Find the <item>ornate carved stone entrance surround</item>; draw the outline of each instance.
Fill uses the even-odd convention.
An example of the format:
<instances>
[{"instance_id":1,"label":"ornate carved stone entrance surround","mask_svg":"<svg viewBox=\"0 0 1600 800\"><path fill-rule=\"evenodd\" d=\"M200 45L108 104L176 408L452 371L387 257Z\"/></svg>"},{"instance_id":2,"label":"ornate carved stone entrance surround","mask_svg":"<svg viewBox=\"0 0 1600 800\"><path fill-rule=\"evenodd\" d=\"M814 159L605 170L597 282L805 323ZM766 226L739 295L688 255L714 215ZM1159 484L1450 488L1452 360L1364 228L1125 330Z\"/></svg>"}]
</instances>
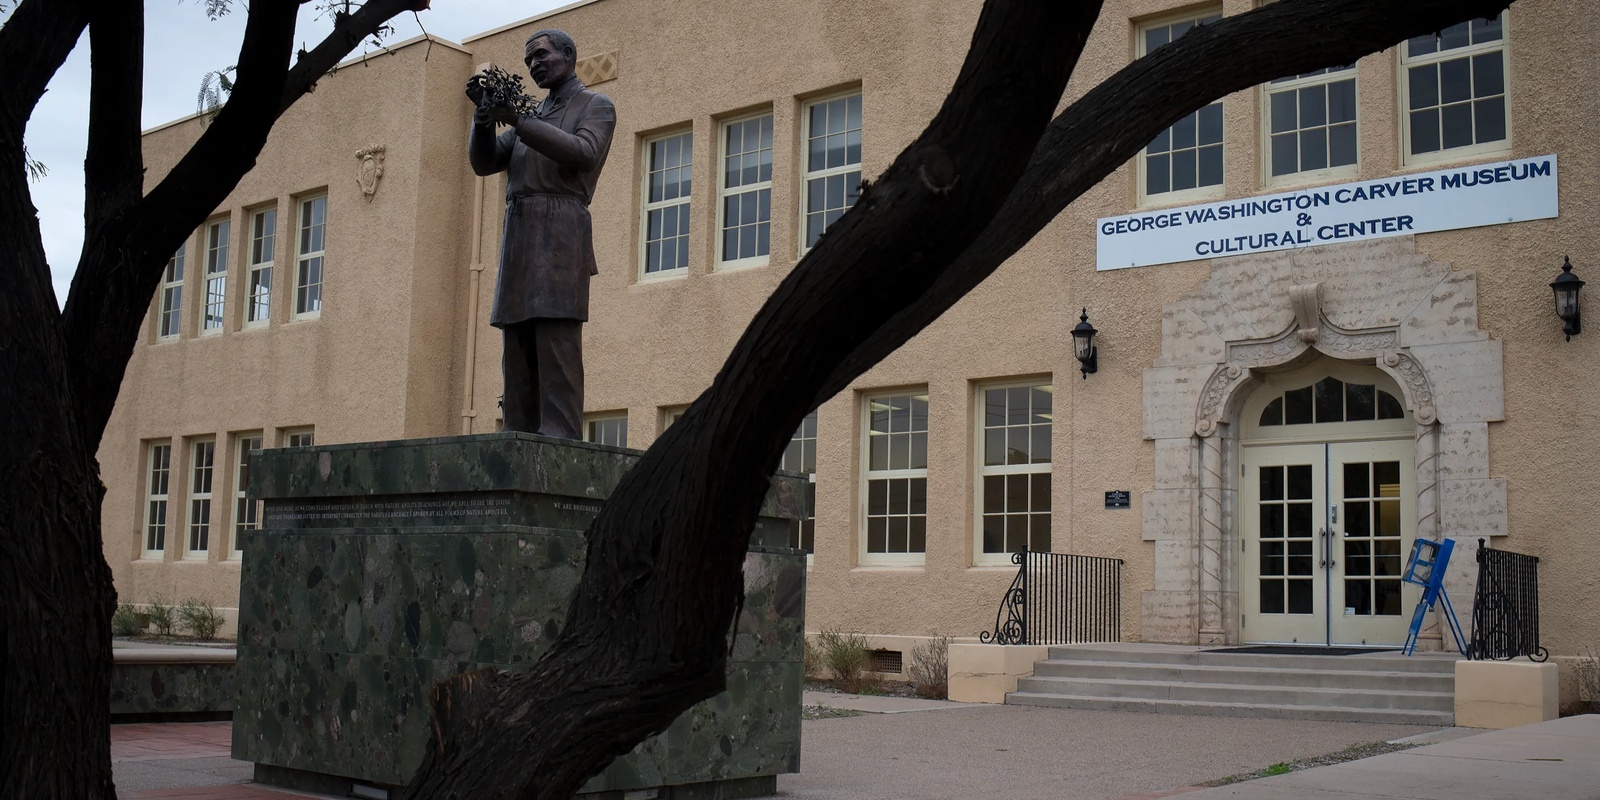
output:
<instances>
[{"instance_id":1,"label":"ornate carved stone entrance surround","mask_svg":"<svg viewBox=\"0 0 1600 800\"><path fill-rule=\"evenodd\" d=\"M1459 613L1470 614L1473 539L1506 534L1505 481L1488 477L1488 423L1504 419L1502 345L1478 327L1476 275L1417 253L1412 236L1214 260L1209 279L1162 310L1162 355L1143 375L1143 435L1155 445L1155 483L1142 497L1143 537L1155 546L1154 586L1141 597L1142 634L1145 641L1212 644L1239 642L1238 416L1244 401L1267 373L1296 368L1322 357L1377 366L1397 381L1415 427L1417 536L1437 539L1446 534L1462 543L1447 582ZM1429 619L1421 646L1439 647L1438 619Z\"/></svg>"}]
</instances>

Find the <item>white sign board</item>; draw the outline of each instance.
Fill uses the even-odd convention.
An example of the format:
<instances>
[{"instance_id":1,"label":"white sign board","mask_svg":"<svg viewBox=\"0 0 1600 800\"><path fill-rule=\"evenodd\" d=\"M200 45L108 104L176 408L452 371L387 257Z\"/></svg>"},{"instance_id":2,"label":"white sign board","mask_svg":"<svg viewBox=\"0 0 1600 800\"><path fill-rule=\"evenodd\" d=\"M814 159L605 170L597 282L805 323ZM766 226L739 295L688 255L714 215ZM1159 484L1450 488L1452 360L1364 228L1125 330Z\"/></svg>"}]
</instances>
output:
<instances>
[{"instance_id":1,"label":"white sign board","mask_svg":"<svg viewBox=\"0 0 1600 800\"><path fill-rule=\"evenodd\" d=\"M1468 228L1558 217L1557 156L1552 155L1402 175L1376 180L1302 189L1289 192L1104 218L1097 220L1097 269L1102 271L1420 233Z\"/></svg>"}]
</instances>

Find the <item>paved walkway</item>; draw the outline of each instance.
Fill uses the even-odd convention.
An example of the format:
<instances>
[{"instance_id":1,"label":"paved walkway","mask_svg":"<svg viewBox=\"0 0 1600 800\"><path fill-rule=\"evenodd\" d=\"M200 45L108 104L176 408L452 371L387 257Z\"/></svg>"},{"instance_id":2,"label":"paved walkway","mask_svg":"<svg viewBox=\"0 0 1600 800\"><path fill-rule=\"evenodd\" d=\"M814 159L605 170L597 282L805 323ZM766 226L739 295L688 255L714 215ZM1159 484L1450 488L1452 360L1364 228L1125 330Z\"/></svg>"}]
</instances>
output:
<instances>
[{"instance_id":1,"label":"paved walkway","mask_svg":"<svg viewBox=\"0 0 1600 800\"><path fill-rule=\"evenodd\" d=\"M779 796L791 800L953 800L1000 795L1010 800L1180 797L1184 800L1295 798L1299 800L1441 800L1539 797L1543 800L1600 800L1600 715L1571 718L1508 731L1486 732L1393 725L1267 720L962 704L808 692L805 701L879 713L803 722L803 772L779 777ZM228 758L231 722L118 725L111 728L114 769L121 800L287 800L313 796L249 784L252 765ZM1359 761L1206 790L1196 784L1259 770L1272 764L1336 752L1353 745L1420 736L1445 742Z\"/></svg>"},{"instance_id":2,"label":"paved walkway","mask_svg":"<svg viewBox=\"0 0 1600 800\"><path fill-rule=\"evenodd\" d=\"M1225 798L1264 800L1291 797L1302 800L1370 800L1378 798L1441 800L1520 800L1534 796L1543 800L1595 800L1600 797L1600 715L1583 715L1503 731L1488 731L1468 738L1352 762L1184 794L1181 800L1218 800Z\"/></svg>"}]
</instances>

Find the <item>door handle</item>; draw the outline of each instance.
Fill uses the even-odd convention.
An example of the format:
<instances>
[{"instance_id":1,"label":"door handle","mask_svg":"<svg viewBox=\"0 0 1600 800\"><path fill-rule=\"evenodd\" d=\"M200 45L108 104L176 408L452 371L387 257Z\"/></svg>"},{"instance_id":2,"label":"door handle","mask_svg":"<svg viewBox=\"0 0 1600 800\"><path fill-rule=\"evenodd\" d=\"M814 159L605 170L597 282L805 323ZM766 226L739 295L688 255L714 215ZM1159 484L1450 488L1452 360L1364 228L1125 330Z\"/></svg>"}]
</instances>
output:
<instances>
[{"instance_id":1,"label":"door handle","mask_svg":"<svg viewBox=\"0 0 1600 800\"><path fill-rule=\"evenodd\" d=\"M1325 528L1318 530L1317 539L1317 544L1319 552L1319 560L1318 567L1324 569L1328 567L1326 538L1329 531Z\"/></svg>"}]
</instances>

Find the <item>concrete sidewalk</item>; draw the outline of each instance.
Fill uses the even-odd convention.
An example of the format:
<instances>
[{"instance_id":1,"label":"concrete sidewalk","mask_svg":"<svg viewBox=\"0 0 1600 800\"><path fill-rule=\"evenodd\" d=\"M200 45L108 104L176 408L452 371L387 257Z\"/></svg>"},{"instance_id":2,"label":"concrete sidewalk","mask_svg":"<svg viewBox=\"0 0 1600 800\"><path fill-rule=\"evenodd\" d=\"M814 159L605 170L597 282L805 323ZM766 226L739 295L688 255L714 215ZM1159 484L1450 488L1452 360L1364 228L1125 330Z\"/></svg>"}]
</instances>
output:
<instances>
[{"instance_id":1,"label":"concrete sidewalk","mask_svg":"<svg viewBox=\"0 0 1600 800\"><path fill-rule=\"evenodd\" d=\"M1183 800L1219 800L1226 797L1259 800L1293 797L1299 800L1350 800L1354 798L1514 800L1536 796L1542 800L1594 800L1600 797L1600 715L1583 715L1500 731L1489 731L1463 739L1357 761L1183 794Z\"/></svg>"},{"instance_id":2,"label":"concrete sidewalk","mask_svg":"<svg viewBox=\"0 0 1600 800\"><path fill-rule=\"evenodd\" d=\"M1015 800L1181 797L1185 800L1295 798L1299 800L1518 798L1533 796L1563 800L1600 800L1600 716L1575 717L1507 731L1475 733L1410 726L1211 717L960 704L900 698L807 693L806 702L867 711L863 716L806 721L802 727L802 773L779 777L779 797L795 800L963 800L992 796ZM125 800L286 800L308 796L249 783L252 765L229 758L230 722L121 725L112 727L112 751L119 796ZM1359 761L1216 788L1196 785L1283 762L1335 753L1353 745L1423 736L1441 739L1468 737Z\"/></svg>"}]
</instances>

